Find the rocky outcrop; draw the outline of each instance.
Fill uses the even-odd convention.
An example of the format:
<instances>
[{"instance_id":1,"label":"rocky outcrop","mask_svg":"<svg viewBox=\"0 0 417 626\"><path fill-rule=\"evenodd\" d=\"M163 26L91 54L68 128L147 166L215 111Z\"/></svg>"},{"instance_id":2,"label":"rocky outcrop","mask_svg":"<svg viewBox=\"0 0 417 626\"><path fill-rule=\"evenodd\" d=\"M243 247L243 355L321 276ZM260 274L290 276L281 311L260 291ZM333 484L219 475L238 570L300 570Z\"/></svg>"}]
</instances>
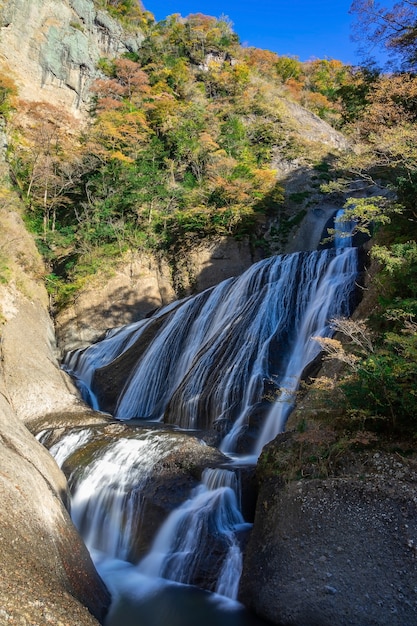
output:
<instances>
[{"instance_id":1,"label":"rocky outcrop","mask_svg":"<svg viewBox=\"0 0 417 626\"><path fill-rule=\"evenodd\" d=\"M99 274L91 279L87 287L79 293L72 303L56 315L56 337L62 352L85 346L101 337L106 330L133 322L143 318L158 308L184 295L201 291L214 285L229 277L241 274L258 258L252 250L248 242L239 242L230 238L219 238L199 243L179 254L177 259L170 264L167 259L161 259L142 253L131 253L109 277Z\"/></svg>"},{"instance_id":2,"label":"rocky outcrop","mask_svg":"<svg viewBox=\"0 0 417 626\"><path fill-rule=\"evenodd\" d=\"M293 126L297 130L304 140L322 144L324 146L328 146L330 152L335 149L343 151L349 149L350 145L348 141L344 135L336 130L326 122L312 112L306 109L297 103L287 99L281 101L284 108L291 117Z\"/></svg>"},{"instance_id":3,"label":"rocky outcrop","mask_svg":"<svg viewBox=\"0 0 417 626\"><path fill-rule=\"evenodd\" d=\"M92 626L103 619L110 599L107 590L96 572L86 549L73 526L63 502L67 500L66 480L49 454L17 419L6 399L7 391L1 384L0 395L0 453L1 457L0 486L0 540L1 560L0 573L0 623L39 624L76 624L82 626Z\"/></svg>"},{"instance_id":4,"label":"rocky outcrop","mask_svg":"<svg viewBox=\"0 0 417 626\"><path fill-rule=\"evenodd\" d=\"M245 562L240 594L243 601L259 615L281 626L372 626L400 626L417 622L417 600L415 584L417 572L416 550L417 538L417 468L415 460L405 458L396 453L375 452L358 455L346 465L342 474L324 479L286 481L270 477L264 481L260 489L255 522Z\"/></svg>"},{"instance_id":5,"label":"rocky outcrop","mask_svg":"<svg viewBox=\"0 0 417 626\"><path fill-rule=\"evenodd\" d=\"M73 624L91 626L104 617L109 601L109 594L95 570L89 555L74 527L65 506L68 502L66 480L52 458L24 426L39 418L47 418L48 413L66 411L66 420L71 420L71 416L82 414L88 419L94 419L93 413L82 407L74 390L59 370L52 324L48 314L48 298L42 282L43 266L32 240L25 229L19 214L17 199L5 187L1 190L3 201L0 211L0 365L0 537L1 562L0 571L0 623L39 624Z\"/></svg>"},{"instance_id":6,"label":"rocky outcrop","mask_svg":"<svg viewBox=\"0 0 417 626\"><path fill-rule=\"evenodd\" d=\"M92 0L11 0L0 5L0 65L5 73L15 79L21 99L32 101L43 101L70 111L75 115L82 116L89 96L88 88L94 78L98 75L96 67L99 57L119 55L125 52L137 50L144 36L136 29L134 34L126 33L120 25L105 12L96 9Z\"/></svg>"},{"instance_id":7,"label":"rocky outcrop","mask_svg":"<svg viewBox=\"0 0 417 626\"><path fill-rule=\"evenodd\" d=\"M48 311L48 297L41 279L44 271L43 265L32 239L26 230L18 211L14 208L11 200L10 207L0 210L0 219L2 226L0 237L0 251L8 250L3 262L5 279L0 286L0 333L1 376L5 389L5 395L16 418L27 424L34 420L51 413L67 412L82 413L86 410L79 400L75 388L70 381L59 369L53 324ZM15 207L18 201L14 197Z\"/></svg>"}]
</instances>

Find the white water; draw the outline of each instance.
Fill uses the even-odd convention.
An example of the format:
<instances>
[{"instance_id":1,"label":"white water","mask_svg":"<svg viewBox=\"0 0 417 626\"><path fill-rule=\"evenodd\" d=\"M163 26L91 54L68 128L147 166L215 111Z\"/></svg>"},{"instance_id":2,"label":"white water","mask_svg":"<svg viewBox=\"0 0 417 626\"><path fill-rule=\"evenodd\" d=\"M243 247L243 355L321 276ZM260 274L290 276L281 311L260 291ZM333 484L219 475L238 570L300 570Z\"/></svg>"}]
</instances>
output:
<instances>
[{"instance_id":1,"label":"white water","mask_svg":"<svg viewBox=\"0 0 417 626\"><path fill-rule=\"evenodd\" d=\"M112 443L102 446L99 453L95 453L87 466L80 471L76 469L69 479L72 489L72 518L90 552L105 570L103 561L124 562L129 560L135 538L140 531L142 498L155 466L169 454L176 453L181 446L181 440L169 433L157 431L140 431L130 438L123 437ZM202 576L198 571L205 558L196 559L196 554L210 558L211 547L215 546L216 570L219 574L215 588L217 592L230 598L236 598L242 565L242 554L235 534L248 527L239 509L240 491L235 473L229 470L208 468L203 471L201 484L197 487L186 502L171 513L159 531L149 555L137 565L137 572L147 579L161 578L187 584ZM63 463L71 454L90 441L94 444L94 435L92 429L84 429L69 433L50 449L59 464Z\"/></svg>"},{"instance_id":2,"label":"white water","mask_svg":"<svg viewBox=\"0 0 417 626\"><path fill-rule=\"evenodd\" d=\"M347 300L354 287L356 251L324 250L310 253L301 253L272 258L252 266L242 277L226 281L217 287L157 313L162 324L154 338L139 355L117 399L115 414L120 420L138 417L175 423L182 428L210 428L216 422L227 431L235 425L223 448L228 451L234 450L240 434L246 429L254 412L264 412L281 387L290 353L295 346L307 312L320 308L323 323L312 329L318 335L327 324L329 318L348 314ZM81 353L73 353L67 361L67 367L87 391L86 396L95 397L94 372L105 364L110 367L113 360L122 358L127 348L140 341L145 327L149 330L154 320L145 320L142 325L130 325ZM315 299L321 289L326 291L329 282L336 301L325 302ZM344 270L338 258L339 254L351 258L350 267Z\"/></svg>"},{"instance_id":3,"label":"white water","mask_svg":"<svg viewBox=\"0 0 417 626\"><path fill-rule=\"evenodd\" d=\"M202 482L195 490L190 499L185 502L170 514L158 533L149 553L138 566L140 572L152 577L159 577L183 583L193 583L200 559L209 558L212 541L219 541L219 550L224 543L228 549L219 569L220 577L217 584L217 589L221 589L222 594L232 598L237 598L237 583L240 578L242 563L241 552L234 533L247 527L239 509L235 492L229 485L235 482L234 473L226 470L210 470L209 485L205 483L203 474Z\"/></svg>"},{"instance_id":4,"label":"white water","mask_svg":"<svg viewBox=\"0 0 417 626\"><path fill-rule=\"evenodd\" d=\"M64 359L63 367L75 380L84 400L96 410L101 410L96 398L91 388L92 378L96 369L105 366L109 363L116 357L125 352L137 341L143 332L153 322L166 313L178 306L178 302L173 302L162 310L156 313L151 320L145 319L126 326L109 330L104 339L95 343L88 347L88 350L75 350L68 353Z\"/></svg>"},{"instance_id":5,"label":"white water","mask_svg":"<svg viewBox=\"0 0 417 626\"><path fill-rule=\"evenodd\" d=\"M346 294L340 287L344 277L349 277L355 274L357 265L357 251L353 249L348 249L337 255L328 267L324 276L315 289L314 298L310 299L303 316L300 326L298 336L294 344L281 384L281 392L276 402L273 403L255 445L254 453L258 456L261 452L265 444L272 440L276 435L284 430L287 419L295 403L297 391L302 374L307 365L320 353L320 347L313 337L326 337L332 334L329 320L337 316L343 306Z\"/></svg>"},{"instance_id":6,"label":"white water","mask_svg":"<svg viewBox=\"0 0 417 626\"><path fill-rule=\"evenodd\" d=\"M92 435L92 431L89 429L81 429L79 430L73 431L67 434L50 448L49 451L54 457L57 464L62 467L66 459L77 450L84 446L90 439Z\"/></svg>"},{"instance_id":7,"label":"white water","mask_svg":"<svg viewBox=\"0 0 417 626\"><path fill-rule=\"evenodd\" d=\"M142 495L156 463L175 450L177 446L176 440L167 433L146 432L135 438L122 438L107 446L89 466L77 483L73 493L71 511L73 520L90 551L99 550L109 557L127 560L140 523Z\"/></svg>"},{"instance_id":8,"label":"white water","mask_svg":"<svg viewBox=\"0 0 417 626\"><path fill-rule=\"evenodd\" d=\"M294 403L301 376L306 367L319 353L319 345L311 337L331 335L330 319L349 314L349 301L354 290L357 267L357 251L349 248L351 227L342 221L342 232L336 241L335 249L276 257L257 264L237 279L230 279L213 289L160 310L155 317L109 333L105 339L85 351L73 353L67 359L66 368L72 372L95 408L100 408L96 398L94 376L96 370L111 363L138 344L157 318L159 326L154 338L141 353L117 399L116 415L120 420L137 417L175 421L183 428L208 428L218 423L230 431L223 438L221 449L229 454L235 451L255 415L263 414L263 422L246 462L254 463L265 444L282 431ZM169 580L187 584L203 579L205 564L214 559L218 574L214 589L220 594L236 599L242 563L239 534L247 526L240 511L239 492L235 473L228 470L211 469L204 472L201 483L184 503L170 514L156 535L150 552L134 569L128 568L132 580ZM109 558L116 570L127 569L114 559L128 560L132 540L138 529L141 494L164 447L146 436L142 439L121 440L113 444L87 469L74 494L73 513L75 521L93 555L97 549L106 557L99 565L105 572ZM242 456L233 455L236 463L242 463ZM61 453L68 454L64 445Z\"/></svg>"}]
</instances>

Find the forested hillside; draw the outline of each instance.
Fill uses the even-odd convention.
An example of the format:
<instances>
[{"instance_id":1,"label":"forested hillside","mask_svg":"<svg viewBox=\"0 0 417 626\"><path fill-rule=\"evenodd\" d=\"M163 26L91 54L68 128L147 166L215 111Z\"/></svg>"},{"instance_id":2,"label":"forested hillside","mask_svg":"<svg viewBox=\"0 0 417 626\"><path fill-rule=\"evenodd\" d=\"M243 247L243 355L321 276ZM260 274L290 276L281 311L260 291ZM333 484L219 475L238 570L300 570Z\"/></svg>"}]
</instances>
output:
<instances>
[{"instance_id":1,"label":"forested hillside","mask_svg":"<svg viewBox=\"0 0 417 626\"><path fill-rule=\"evenodd\" d=\"M63 305L97 268L112 262L129 249L152 249L156 254L176 255L184 244L215 234L249 238L269 252L261 227L273 218L284 233L288 226L282 182L277 180L276 166L279 161L315 168L317 192L342 204L346 189L365 190L377 185L387 190L381 196L351 200L345 218L356 218L358 231L373 230L375 243L371 255L379 269L373 277L374 307L368 321L346 329L350 342L347 348L332 342L323 347L348 363L352 372L344 383L345 405L353 424L379 429L385 417L390 426L414 429L415 406L417 282L416 208L417 80L414 74L416 2L399 2L391 12L382 8L370 11L368 2L354 2L359 32L386 44L399 60L396 71L382 72L371 65L351 68L336 60L313 60L306 63L265 50L243 47L229 20L198 14L185 17L175 14L160 22L133 0L96 1L128 30L141 29L146 38L138 52L100 58L97 69L100 77L93 83L89 117L81 127L71 116L51 105L22 101L10 76L1 76L1 113L7 124L9 162L13 181L25 203L27 224L34 233L51 272L45 278L57 305ZM298 133L284 103L290 101L303 105L345 134L352 148L344 153L323 149ZM308 191L293 202L308 202ZM7 257L0 268L6 281ZM72 29L82 31L83 23L72 23ZM296 212L295 220L304 218L303 210Z\"/></svg>"}]
</instances>

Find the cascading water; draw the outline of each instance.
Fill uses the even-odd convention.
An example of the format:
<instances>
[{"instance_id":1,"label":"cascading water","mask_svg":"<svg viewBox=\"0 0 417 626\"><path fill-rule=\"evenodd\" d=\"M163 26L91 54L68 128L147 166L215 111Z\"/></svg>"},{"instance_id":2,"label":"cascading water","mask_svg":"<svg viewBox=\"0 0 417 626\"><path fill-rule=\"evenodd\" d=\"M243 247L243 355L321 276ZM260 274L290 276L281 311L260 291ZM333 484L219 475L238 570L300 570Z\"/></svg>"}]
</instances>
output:
<instances>
[{"instance_id":1,"label":"cascading water","mask_svg":"<svg viewBox=\"0 0 417 626\"><path fill-rule=\"evenodd\" d=\"M231 486L237 479L232 471L207 469L203 472L202 481L190 498L170 515L160 530L148 555L139 565L139 571L150 576L164 578L184 583L191 583L200 561L210 557L212 549L209 542L215 540L219 543L218 551L221 556L217 570L222 572L219 578L216 589L221 588L223 595L234 598L238 597L236 584L240 578L242 562L240 549L236 539L236 532L247 527L238 506L236 494Z\"/></svg>"},{"instance_id":2,"label":"cascading water","mask_svg":"<svg viewBox=\"0 0 417 626\"><path fill-rule=\"evenodd\" d=\"M111 410L119 420L138 418L165 421L186 429L217 429L222 435L221 450L236 457L236 450L246 453L245 459L255 462L264 445L284 429L303 371L321 350L312 337L331 335L330 319L349 314L354 293L357 270L357 250L350 247L352 226L338 216L336 248L271 258L254 265L242 277L227 280L197 296L174 303L160 310L152 318L109 332L104 340L85 350L70 353L63 366L76 379L85 398L94 408ZM214 561L218 580L210 587L220 594L236 599L242 561L240 535L247 526L240 511L236 475L229 469L205 470L200 484L185 502L170 514L156 535L149 553L129 574L129 580L158 580L162 578L184 584L200 584L205 562ZM97 561L108 585L113 586L102 557L117 559L119 564L129 558L131 536L135 531L135 519L140 513L140 495L150 477L155 457L164 453L159 445L154 445L148 435L116 441L87 468L77 485L74 481L73 516L90 549L102 552ZM111 383L113 374L122 385L114 391ZM56 453L66 455L64 444Z\"/></svg>"},{"instance_id":3,"label":"cascading water","mask_svg":"<svg viewBox=\"0 0 417 626\"><path fill-rule=\"evenodd\" d=\"M106 397L118 419L144 418L174 423L183 428L211 428L215 423L226 432L237 421L246 427L254 415L265 414L270 404L269 398L276 396L286 369L286 363L296 342L308 308L322 307L321 313L324 323L332 317L348 314L350 297L354 286L356 250L329 250L301 253L268 259L253 266L243 275L158 313L158 330L150 341L154 318L122 329L84 351L72 353L64 365L82 386L86 397L94 398L94 405L108 411L108 404L100 405L100 397ZM313 303L320 289L327 290L327 276L336 301ZM108 390L119 373L124 383L121 389L117 389L111 402ZM312 330L317 334L321 333L322 324ZM147 342L144 347L141 342L145 336Z\"/></svg>"}]
</instances>

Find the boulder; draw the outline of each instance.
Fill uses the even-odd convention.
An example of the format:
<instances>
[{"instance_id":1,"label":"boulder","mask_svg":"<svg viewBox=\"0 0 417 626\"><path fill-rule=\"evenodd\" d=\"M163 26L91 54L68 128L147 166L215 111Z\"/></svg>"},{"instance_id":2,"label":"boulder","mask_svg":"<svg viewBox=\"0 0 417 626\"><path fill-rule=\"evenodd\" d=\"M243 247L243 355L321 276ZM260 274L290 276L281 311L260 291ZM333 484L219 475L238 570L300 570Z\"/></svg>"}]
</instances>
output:
<instances>
[{"instance_id":1,"label":"boulder","mask_svg":"<svg viewBox=\"0 0 417 626\"><path fill-rule=\"evenodd\" d=\"M75 530L64 504L68 498L65 478L49 454L17 419L5 398L6 391L2 385L0 399L0 454L2 460L0 474L0 542L1 560L0 573L0 623L41 624L92 626L103 620L111 598L95 570L87 550Z\"/></svg>"},{"instance_id":2,"label":"boulder","mask_svg":"<svg viewBox=\"0 0 417 626\"><path fill-rule=\"evenodd\" d=\"M417 535L417 475L415 462L392 453L368 452L355 462L354 471L323 479L285 481L281 478L268 478L261 486L254 525L246 556L240 591L241 600L259 615L280 626L400 626L417 623L417 562L416 557Z\"/></svg>"}]
</instances>

